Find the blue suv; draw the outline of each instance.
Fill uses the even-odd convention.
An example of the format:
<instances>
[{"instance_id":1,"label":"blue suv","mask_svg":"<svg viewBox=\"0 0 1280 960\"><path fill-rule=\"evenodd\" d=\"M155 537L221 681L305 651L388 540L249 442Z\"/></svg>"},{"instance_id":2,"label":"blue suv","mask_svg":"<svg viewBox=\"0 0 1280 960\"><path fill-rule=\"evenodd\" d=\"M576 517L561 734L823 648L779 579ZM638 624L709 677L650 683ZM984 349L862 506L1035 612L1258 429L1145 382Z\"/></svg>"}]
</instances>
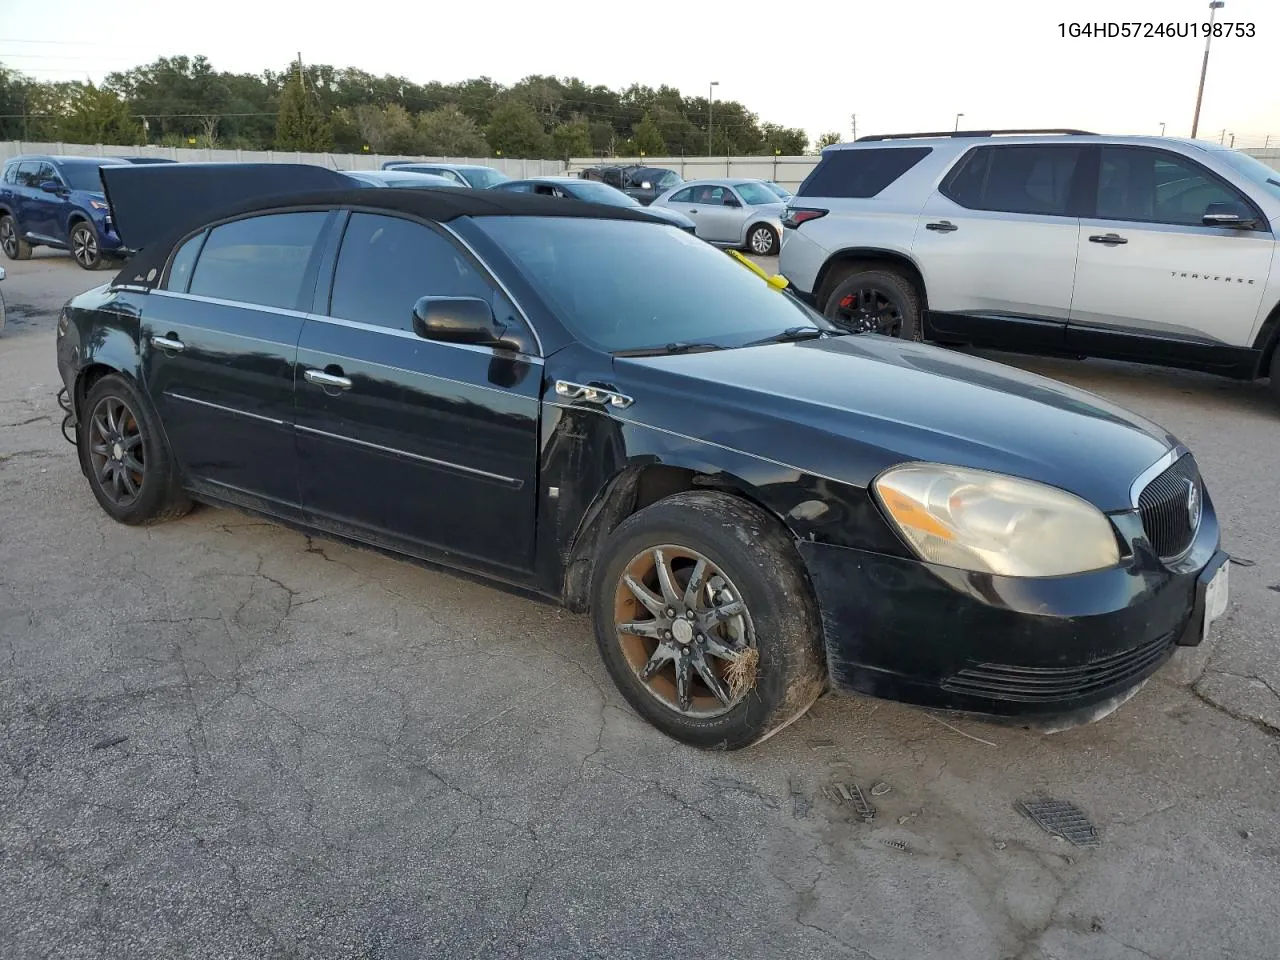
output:
<instances>
[{"instance_id":1,"label":"blue suv","mask_svg":"<svg viewBox=\"0 0 1280 960\"><path fill-rule=\"evenodd\" d=\"M46 246L69 250L78 264L86 270L98 269L109 256L126 253L111 218L98 170L103 165L128 164L124 159L92 157L41 156L20 156L8 161L0 178L0 248L10 260L28 259L34 246Z\"/></svg>"}]
</instances>

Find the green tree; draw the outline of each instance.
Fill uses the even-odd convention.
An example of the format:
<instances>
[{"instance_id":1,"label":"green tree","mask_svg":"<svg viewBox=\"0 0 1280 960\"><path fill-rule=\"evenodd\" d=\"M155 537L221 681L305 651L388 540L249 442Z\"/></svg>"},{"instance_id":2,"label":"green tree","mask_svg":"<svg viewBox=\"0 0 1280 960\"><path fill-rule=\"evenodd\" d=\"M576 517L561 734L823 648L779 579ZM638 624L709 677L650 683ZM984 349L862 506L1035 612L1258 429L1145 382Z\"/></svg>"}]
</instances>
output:
<instances>
[{"instance_id":1,"label":"green tree","mask_svg":"<svg viewBox=\"0 0 1280 960\"><path fill-rule=\"evenodd\" d=\"M765 122L760 125L764 141L765 153L789 156L797 156L803 154L807 146L808 140L807 135L804 130L797 128L786 128L779 125Z\"/></svg>"},{"instance_id":2,"label":"green tree","mask_svg":"<svg viewBox=\"0 0 1280 960\"><path fill-rule=\"evenodd\" d=\"M494 110L486 130L486 136L490 147L508 157L521 158L540 158L546 156L552 147L538 117L527 103L517 99L508 99Z\"/></svg>"},{"instance_id":3,"label":"green tree","mask_svg":"<svg viewBox=\"0 0 1280 960\"><path fill-rule=\"evenodd\" d=\"M651 118L646 114L642 120L633 127L633 140L635 149L649 156L661 156L666 154L667 146L657 126Z\"/></svg>"},{"instance_id":4,"label":"green tree","mask_svg":"<svg viewBox=\"0 0 1280 960\"><path fill-rule=\"evenodd\" d=\"M426 155L452 157L486 157L490 151L484 136L477 124L454 104L448 104L437 109L420 114L416 121L421 151Z\"/></svg>"},{"instance_id":5,"label":"green tree","mask_svg":"<svg viewBox=\"0 0 1280 960\"><path fill-rule=\"evenodd\" d=\"M280 94L275 139L275 147L281 150L311 152L325 152L331 147L331 136L316 97L306 86L302 75L299 69L286 81Z\"/></svg>"},{"instance_id":6,"label":"green tree","mask_svg":"<svg viewBox=\"0 0 1280 960\"><path fill-rule=\"evenodd\" d=\"M400 104L392 104L383 108L370 104L363 104L351 110L351 116L363 142L369 146L373 153L410 155L418 152L418 133L411 115Z\"/></svg>"},{"instance_id":7,"label":"green tree","mask_svg":"<svg viewBox=\"0 0 1280 960\"><path fill-rule=\"evenodd\" d=\"M840 143L842 139L841 133L832 131L821 134L814 142L815 152L821 152L822 149L828 146Z\"/></svg>"},{"instance_id":8,"label":"green tree","mask_svg":"<svg viewBox=\"0 0 1280 960\"><path fill-rule=\"evenodd\" d=\"M592 132L585 120L578 119L572 122L561 124L553 130L551 136L556 159L567 161L575 157L588 157L593 155Z\"/></svg>"},{"instance_id":9,"label":"green tree","mask_svg":"<svg viewBox=\"0 0 1280 960\"><path fill-rule=\"evenodd\" d=\"M142 142L142 129L140 121L130 115L128 105L115 93L88 83L74 94L68 115L58 127L63 140L80 143L133 145Z\"/></svg>"}]
</instances>

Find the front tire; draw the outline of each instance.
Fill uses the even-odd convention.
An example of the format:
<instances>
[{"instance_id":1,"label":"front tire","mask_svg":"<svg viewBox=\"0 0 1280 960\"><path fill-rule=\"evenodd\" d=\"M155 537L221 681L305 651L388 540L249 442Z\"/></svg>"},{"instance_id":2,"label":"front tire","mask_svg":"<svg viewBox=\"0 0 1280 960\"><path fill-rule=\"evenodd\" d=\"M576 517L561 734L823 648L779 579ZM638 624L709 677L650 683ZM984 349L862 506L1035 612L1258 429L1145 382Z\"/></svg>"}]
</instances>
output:
<instances>
[{"instance_id":1,"label":"front tire","mask_svg":"<svg viewBox=\"0 0 1280 960\"><path fill-rule=\"evenodd\" d=\"M1277 344L1273 350L1269 371L1270 388L1274 399L1280 404L1280 344Z\"/></svg>"},{"instance_id":2,"label":"front tire","mask_svg":"<svg viewBox=\"0 0 1280 960\"><path fill-rule=\"evenodd\" d=\"M751 228L748 235L747 242L748 249L754 254L760 256L773 256L777 254L779 245L778 237L773 228L766 224L757 224Z\"/></svg>"},{"instance_id":3,"label":"front tire","mask_svg":"<svg viewBox=\"0 0 1280 960\"><path fill-rule=\"evenodd\" d=\"M640 715L671 738L702 749L735 750L761 741L803 715L825 688L826 676L820 617L799 557L789 535L775 520L738 498L716 492L692 492L668 497L627 518L608 539L595 565L592 587L592 613L598 647L616 687Z\"/></svg>"},{"instance_id":4,"label":"front tire","mask_svg":"<svg viewBox=\"0 0 1280 960\"><path fill-rule=\"evenodd\" d=\"M864 268L854 270L835 287L824 306L824 315L834 323L853 333L879 333L900 339L922 341L921 298L913 282L900 273L890 269Z\"/></svg>"},{"instance_id":5,"label":"front tire","mask_svg":"<svg viewBox=\"0 0 1280 960\"><path fill-rule=\"evenodd\" d=\"M0 247L8 259L16 261L26 260L30 258L32 253L32 247L21 235L15 219L9 214L0 217Z\"/></svg>"},{"instance_id":6,"label":"front tire","mask_svg":"<svg viewBox=\"0 0 1280 960\"><path fill-rule=\"evenodd\" d=\"M145 525L179 517L189 511L191 504L181 487L172 457L151 407L129 380L119 374L108 374L93 384L83 404L83 414L77 427L77 442L81 463L95 497L104 511L116 521L130 525Z\"/></svg>"},{"instance_id":7,"label":"front tire","mask_svg":"<svg viewBox=\"0 0 1280 960\"><path fill-rule=\"evenodd\" d=\"M97 233L93 225L85 221L77 221L72 227L70 234L70 249L73 257L79 266L86 270L93 271L98 269L103 265L104 259Z\"/></svg>"}]
</instances>

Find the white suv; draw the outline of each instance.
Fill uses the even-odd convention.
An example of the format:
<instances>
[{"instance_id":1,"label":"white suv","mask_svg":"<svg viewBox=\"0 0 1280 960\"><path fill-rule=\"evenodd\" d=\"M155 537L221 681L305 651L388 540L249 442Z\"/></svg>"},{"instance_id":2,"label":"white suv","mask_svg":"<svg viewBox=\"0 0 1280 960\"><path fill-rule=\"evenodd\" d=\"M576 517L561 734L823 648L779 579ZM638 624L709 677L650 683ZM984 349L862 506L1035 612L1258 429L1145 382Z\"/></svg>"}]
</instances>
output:
<instances>
[{"instance_id":1,"label":"white suv","mask_svg":"<svg viewBox=\"0 0 1280 960\"><path fill-rule=\"evenodd\" d=\"M1209 371L1243 379L1269 377L1280 399L1280 243L1280 172L1245 154L1198 141L1148 137L1106 137L1070 130L969 132L866 138L828 148L786 209L780 269L795 290L843 327L904 337L1033 353L1104 357Z\"/></svg>"}]
</instances>

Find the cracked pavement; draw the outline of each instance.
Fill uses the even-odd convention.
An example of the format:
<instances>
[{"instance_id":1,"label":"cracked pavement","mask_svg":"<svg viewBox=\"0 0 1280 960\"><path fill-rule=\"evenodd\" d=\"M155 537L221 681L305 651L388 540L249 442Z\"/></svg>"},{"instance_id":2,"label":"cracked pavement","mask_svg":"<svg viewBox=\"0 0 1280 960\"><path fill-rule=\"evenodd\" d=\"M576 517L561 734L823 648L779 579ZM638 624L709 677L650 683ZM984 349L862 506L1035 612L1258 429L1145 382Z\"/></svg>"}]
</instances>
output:
<instances>
[{"instance_id":1,"label":"cracked pavement","mask_svg":"<svg viewBox=\"0 0 1280 960\"><path fill-rule=\"evenodd\" d=\"M143 530L114 525L97 507L58 428L51 327L64 297L106 280L48 254L10 268L2 289L18 317L0 337L0 900L0 958L103 958L745 957L978 960L1271 958L1280 954L1280 777L1279 529L1280 416L1263 387L1115 364L1015 359L1018 364L1108 395L1173 429L1197 452L1223 523L1225 547L1253 565L1232 567L1232 603L1211 650L1191 652L1103 722L1051 736L931 714L871 699L823 697L809 716L756 749L728 755L699 753L668 741L629 712L599 663L586 619L462 578L298 533L231 510L200 508L184 519ZM1091 816L1103 839L1095 850L1057 842L1015 811L1016 800L1040 794L1073 801ZM890 785L869 825L822 794L830 782Z\"/></svg>"}]
</instances>

